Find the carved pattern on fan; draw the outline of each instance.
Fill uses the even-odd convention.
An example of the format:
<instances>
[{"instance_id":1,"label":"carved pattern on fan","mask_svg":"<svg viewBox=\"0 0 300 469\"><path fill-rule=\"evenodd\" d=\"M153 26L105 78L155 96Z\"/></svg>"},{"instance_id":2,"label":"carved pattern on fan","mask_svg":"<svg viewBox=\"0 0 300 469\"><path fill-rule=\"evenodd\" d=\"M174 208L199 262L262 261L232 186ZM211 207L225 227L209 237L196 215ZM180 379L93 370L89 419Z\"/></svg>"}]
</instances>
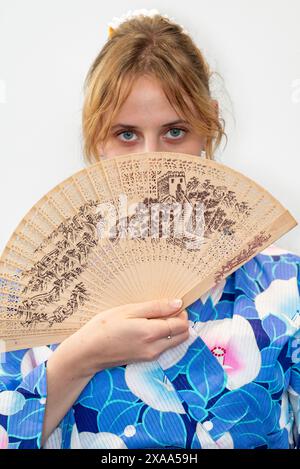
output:
<instances>
[{"instance_id":1,"label":"carved pattern on fan","mask_svg":"<svg viewBox=\"0 0 300 469\"><path fill-rule=\"evenodd\" d=\"M34 295L24 301L17 308L17 318L26 317L20 323L23 327L30 326L36 322L48 322L50 327L56 322L60 323L85 303L87 292L82 281L73 288L66 305L54 309L53 314L49 316L42 312L35 312L45 303L54 303L59 300L61 294L83 271L86 266L90 250L97 246L98 240L97 225L102 218L100 214L93 213L92 208L96 207L99 202L92 201L79 208L78 214L73 217L71 221L64 222L36 249L35 253L46 247L47 242L54 241L58 234L62 234L64 241L58 241L51 252L43 257L30 269L22 273L22 277L30 279L28 284L21 293L26 294L39 290L43 292L52 279L54 279L49 292ZM248 209L248 215L250 210L245 201L238 203L235 193L224 186L216 187L208 178L202 183L195 177L186 184L184 171L176 172L169 171L158 179L158 197L154 199L145 199L141 202L148 210L151 204L163 203L168 204L185 201L191 204L196 201L206 202L204 216L207 224L213 213L216 221L225 225L224 230L228 230L228 235L234 233L233 228L230 232L227 227L232 227L236 222L226 217L226 212L218 207L216 211L212 210L216 208L221 200L231 206L235 203L241 213ZM127 223L133 227L132 221L137 218L137 230L130 233L137 239L141 236L150 236L149 224L153 223L150 210L150 219L137 217L137 213L128 218ZM177 243L178 246L183 247L186 241L184 236L175 240L173 226L171 224L170 231L171 236L167 238L167 242ZM181 179L174 196L170 189L169 180L177 178ZM156 218L154 224L159 223L159 238L162 238L162 221ZM212 231L211 226L203 236L208 238ZM109 239L115 242L119 240L118 235ZM174 218L171 213L170 221L173 222ZM136 211L141 212L141 208L137 207ZM160 215L156 210L153 215Z\"/></svg>"},{"instance_id":2,"label":"carved pattern on fan","mask_svg":"<svg viewBox=\"0 0 300 469\"><path fill-rule=\"evenodd\" d=\"M184 298L184 307L199 296L280 236L297 224L286 209L270 194L252 180L220 163L201 159L192 155L161 153L135 154L105 160L75 174L55 188L38 203L15 231L1 259L0 282L0 303L1 323L5 328L7 337L22 337L22 328L25 335L34 337L36 329L40 335L39 343L49 343L45 338L51 329L57 338L69 335L99 311L122 303L150 299L153 291L160 292L161 296L179 295ZM191 233L175 236L176 222L174 204L187 204L192 209ZM100 236L105 225L105 219L98 208L108 203L116 208L116 225L105 239ZM196 210L199 205L203 208L203 230L198 245L190 241L200 237L194 235ZM125 194L133 208L125 217L118 205L120 194ZM161 207L173 207L165 214L151 209L157 205ZM169 229L167 237L162 227L167 220ZM122 238L124 227L129 229L127 238ZM36 237L31 240L32 232Z\"/></svg>"}]
</instances>

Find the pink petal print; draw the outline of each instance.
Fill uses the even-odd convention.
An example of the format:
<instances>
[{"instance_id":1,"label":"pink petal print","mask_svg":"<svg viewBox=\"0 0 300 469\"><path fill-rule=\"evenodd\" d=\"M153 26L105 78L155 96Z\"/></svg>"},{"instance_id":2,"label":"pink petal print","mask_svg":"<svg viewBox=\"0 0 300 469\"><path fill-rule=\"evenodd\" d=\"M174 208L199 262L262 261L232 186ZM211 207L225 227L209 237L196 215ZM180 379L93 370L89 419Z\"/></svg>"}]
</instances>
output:
<instances>
[{"instance_id":1,"label":"pink petal print","mask_svg":"<svg viewBox=\"0 0 300 469\"><path fill-rule=\"evenodd\" d=\"M6 431L0 424L0 449L7 449L8 447L8 443L9 441L8 436Z\"/></svg>"},{"instance_id":2,"label":"pink petal print","mask_svg":"<svg viewBox=\"0 0 300 469\"><path fill-rule=\"evenodd\" d=\"M253 330L248 320L241 316L236 315L231 318L227 318L220 320L208 321L204 323L199 322L195 323L194 330L200 336L212 353L222 366L227 376L227 380L226 387L231 390L236 389L252 381L258 375L261 365L261 358L260 351L257 345Z\"/></svg>"}]
</instances>

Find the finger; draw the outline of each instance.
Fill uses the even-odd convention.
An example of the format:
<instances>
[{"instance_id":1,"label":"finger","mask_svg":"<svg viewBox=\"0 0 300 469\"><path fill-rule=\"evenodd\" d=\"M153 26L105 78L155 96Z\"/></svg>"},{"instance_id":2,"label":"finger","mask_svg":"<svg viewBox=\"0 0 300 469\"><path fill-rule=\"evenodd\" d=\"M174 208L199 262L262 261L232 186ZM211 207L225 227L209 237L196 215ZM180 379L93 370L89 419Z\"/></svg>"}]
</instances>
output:
<instances>
[{"instance_id":1,"label":"finger","mask_svg":"<svg viewBox=\"0 0 300 469\"><path fill-rule=\"evenodd\" d=\"M163 298L165 299L153 300L149 301L140 303L135 303L128 305L129 311L131 317L153 318L157 318L162 316L164 317L179 311L179 310L182 305L182 299L177 299L171 300L167 298Z\"/></svg>"},{"instance_id":2,"label":"finger","mask_svg":"<svg viewBox=\"0 0 300 469\"><path fill-rule=\"evenodd\" d=\"M188 319L188 314L186 310L185 309L183 310L179 310L176 312L169 315L168 314L168 318L181 318Z\"/></svg>"},{"instance_id":3,"label":"finger","mask_svg":"<svg viewBox=\"0 0 300 469\"><path fill-rule=\"evenodd\" d=\"M156 341L169 335L174 336L185 332L189 329L189 324L185 317L173 317L175 318L157 319L151 319L148 324L149 324L148 329L150 340Z\"/></svg>"}]
</instances>

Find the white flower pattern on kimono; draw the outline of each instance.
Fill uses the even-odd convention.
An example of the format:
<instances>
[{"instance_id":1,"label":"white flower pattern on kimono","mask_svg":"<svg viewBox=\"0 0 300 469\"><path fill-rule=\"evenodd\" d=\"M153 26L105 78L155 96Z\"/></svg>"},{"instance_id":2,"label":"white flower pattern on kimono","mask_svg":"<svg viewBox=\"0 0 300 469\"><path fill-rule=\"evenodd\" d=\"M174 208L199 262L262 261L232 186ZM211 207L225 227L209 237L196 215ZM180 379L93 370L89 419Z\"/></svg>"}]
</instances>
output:
<instances>
[{"instance_id":1,"label":"white flower pattern on kimono","mask_svg":"<svg viewBox=\"0 0 300 469\"><path fill-rule=\"evenodd\" d=\"M107 432L100 432L96 433L90 432L80 432L79 434L75 423L73 426L71 438L71 449L127 449L127 447L123 440L117 435L113 433Z\"/></svg>"},{"instance_id":2,"label":"white flower pattern on kimono","mask_svg":"<svg viewBox=\"0 0 300 469\"><path fill-rule=\"evenodd\" d=\"M49 436L47 440L44 445L44 449L60 449L62 444L62 429L59 427L57 427Z\"/></svg>"},{"instance_id":3,"label":"white flower pattern on kimono","mask_svg":"<svg viewBox=\"0 0 300 469\"><path fill-rule=\"evenodd\" d=\"M266 289L255 297L255 306L260 319L263 320L267 315L271 314L286 322L287 330L287 334L293 334L296 329L300 327L300 300L297 282L297 277L292 277L289 279L274 279Z\"/></svg>"},{"instance_id":4,"label":"white flower pattern on kimono","mask_svg":"<svg viewBox=\"0 0 300 469\"><path fill-rule=\"evenodd\" d=\"M24 396L20 393L17 391L2 391L0 394L0 413L7 416L13 415L22 410L25 404L26 400Z\"/></svg>"},{"instance_id":5,"label":"white flower pattern on kimono","mask_svg":"<svg viewBox=\"0 0 300 469\"><path fill-rule=\"evenodd\" d=\"M236 389L252 381L258 375L261 365L261 360L260 351L257 344L253 330L248 320L238 314L231 318L226 318L222 320L208 321L204 323L200 322L195 322L194 330L202 339L222 366L227 375L227 380L226 387L231 390Z\"/></svg>"},{"instance_id":6,"label":"white flower pattern on kimono","mask_svg":"<svg viewBox=\"0 0 300 469\"><path fill-rule=\"evenodd\" d=\"M135 363L127 365L125 373L125 378L128 388L145 403L155 409L164 412L174 412L184 414L185 411L173 385L164 374L160 366L154 361L152 362L147 362Z\"/></svg>"}]
</instances>

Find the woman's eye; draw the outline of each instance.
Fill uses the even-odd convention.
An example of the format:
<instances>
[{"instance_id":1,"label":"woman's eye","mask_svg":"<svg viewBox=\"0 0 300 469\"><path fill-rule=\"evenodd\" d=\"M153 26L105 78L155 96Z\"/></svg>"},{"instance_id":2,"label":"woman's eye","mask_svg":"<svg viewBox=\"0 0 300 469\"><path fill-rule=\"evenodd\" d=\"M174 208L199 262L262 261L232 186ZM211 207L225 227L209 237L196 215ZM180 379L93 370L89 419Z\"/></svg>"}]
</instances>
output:
<instances>
[{"instance_id":1,"label":"woman's eye","mask_svg":"<svg viewBox=\"0 0 300 469\"><path fill-rule=\"evenodd\" d=\"M122 132L121 132L117 134L118 138L120 135L125 135L125 138L123 139L120 140L122 141L132 141L132 138L130 138L133 133L134 135L134 132L127 130Z\"/></svg>"},{"instance_id":2,"label":"woman's eye","mask_svg":"<svg viewBox=\"0 0 300 469\"><path fill-rule=\"evenodd\" d=\"M172 135L171 139L177 139L183 136L183 135L180 134L180 132L184 132L184 134L188 131L186 130L181 128L177 128L176 127L169 129L167 133L170 132L172 133ZM176 138L173 138L174 137Z\"/></svg>"}]
</instances>

